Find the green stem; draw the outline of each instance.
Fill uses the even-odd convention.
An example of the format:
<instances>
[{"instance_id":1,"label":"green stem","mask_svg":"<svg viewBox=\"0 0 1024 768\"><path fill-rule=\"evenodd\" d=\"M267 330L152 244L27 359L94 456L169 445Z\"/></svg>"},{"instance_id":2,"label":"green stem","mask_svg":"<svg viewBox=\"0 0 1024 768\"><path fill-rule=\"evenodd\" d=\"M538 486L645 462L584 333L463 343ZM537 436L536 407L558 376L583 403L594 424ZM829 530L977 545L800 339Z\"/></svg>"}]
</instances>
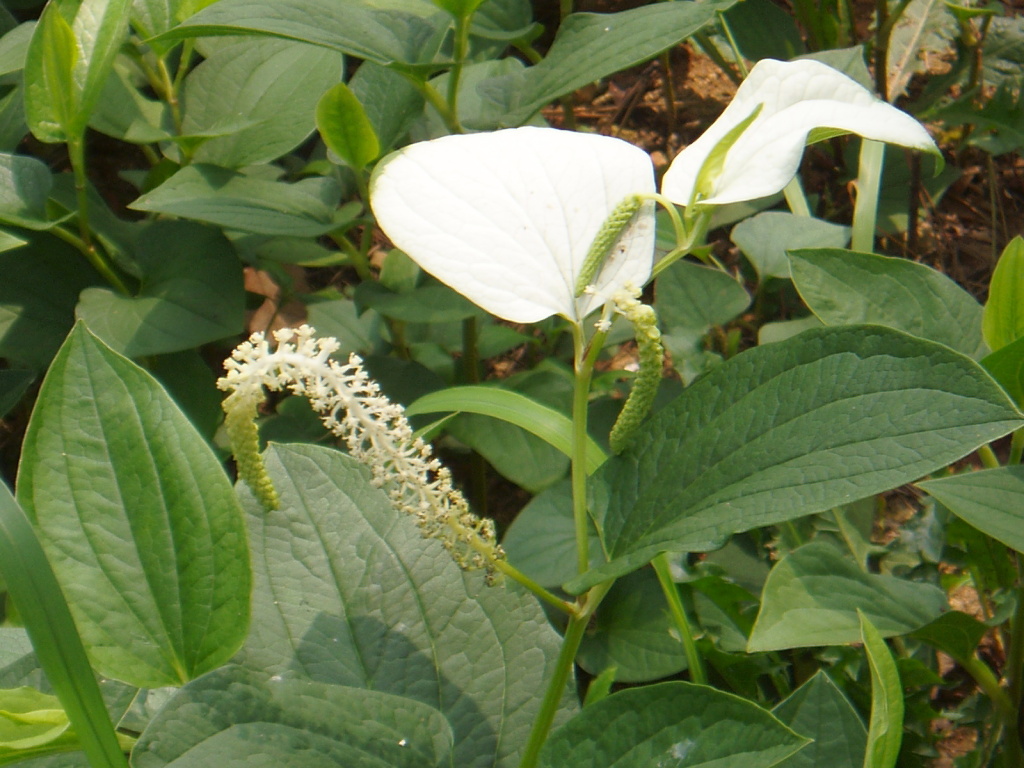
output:
<instances>
[{"instance_id":1,"label":"green stem","mask_svg":"<svg viewBox=\"0 0 1024 768\"><path fill-rule=\"evenodd\" d=\"M680 597L678 588L671 576L667 553L660 553L652 562L656 573L669 606L670 613L674 621L687 658L691 682L699 684L707 684L707 675L693 636L693 632Z\"/></svg>"},{"instance_id":2,"label":"green stem","mask_svg":"<svg viewBox=\"0 0 1024 768\"><path fill-rule=\"evenodd\" d=\"M1018 714L1024 706L1024 571L1020 555L1015 553L1015 562L1017 573L1016 604L1010 628L1010 642L1004 674L1008 687L1009 708L1004 722L1006 727L1005 748L1008 764L1014 768L1024 767L1024 750L1021 743L1022 736L1019 731Z\"/></svg>"},{"instance_id":3,"label":"green stem","mask_svg":"<svg viewBox=\"0 0 1024 768\"><path fill-rule=\"evenodd\" d=\"M978 448L977 451L978 456L983 466L988 469L999 468L1001 465L990 445L986 444Z\"/></svg>"},{"instance_id":4,"label":"green stem","mask_svg":"<svg viewBox=\"0 0 1024 768\"><path fill-rule=\"evenodd\" d=\"M462 377L466 384L477 384L480 380L480 365L478 345L478 325L476 316L462 320L462 354L461 359ZM480 452L474 451L470 454L470 465L469 488L472 501L479 514L485 517L488 513L487 474L487 464Z\"/></svg>"},{"instance_id":5,"label":"green stem","mask_svg":"<svg viewBox=\"0 0 1024 768\"><path fill-rule=\"evenodd\" d=\"M546 740L562 699L574 665L575 658L591 616L614 582L610 581L594 587L587 593L578 616L570 619L563 637L563 643L538 714L534 722L520 762L520 768L536 768L540 751Z\"/></svg>"},{"instance_id":6,"label":"green stem","mask_svg":"<svg viewBox=\"0 0 1024 768\"><path fill-rule=\"evenodd\" d=\"M672 76L671 55L670 51L666 50L661 54L660 59L663 72L662 79L662 88L664 104L666 111L666 136L669 137L675 132L676 121L675 102L675 90Z\"/></svg>"},{"instance_id":7,"label":"green stem","mask_svg":"<svg viewBox=\"0 0 1024 768\"><path fill-rule=\"evenodd\" d=\"M88 214L88 183L84 153L84 136L69 137L67 145L69 156L73 171L77 205L77 217L80 240L79 249L104 279L118 291L125 295L130 295L129 288L93 243Z\"/></svg>"},{"instance_id":8,"label":"green stem","mask_svg":"<svg viewBox=\"0 0 1024 768\"><path fill-rule=\"evenodd\" d=\"M457 134L464 133L456 114L452 112L447 101L431 84L416 77L408 76L408 79L427 101L438 113L450 133Z\"/></svg>"},{"instance_id":9,"label":"green stem","mask_svg":"<svg viewBox=\"0 0 1024 768\"><path fill-rule=\"evenodd\" d=\"M328 233L328 235L348 257L350 263L361 280L366 281L373 279L369 261L365 252L356 247L341 231Z\"/></svg>"},{"instance_id":10,"label":"green stem","mask_svg":"<svg viewBox=\"0 0 1024 768\"><path fill-rule=\"evenodd\" d=\"M698 32L693 35L693 39L704 53L707 55L734 84L738 85L742 82L742 78L726 60L721 54L707 33L703 32Z\"/></svg>"},{"instance_id":11,"label":"green stem","mask_svg":"<svg viewBox=\"0 0 1024 768\"><path fill-rule=\"evenodd\" d=\"M884 143L863 139L860 152L856 199L854 208L852 240L851 245L852 250L867 253L873 253L877 218L878 200L884 157Z\"/></svg>"},{"instance_id":12,"label":"green stem","mask_svg":"<svg viewBox=\"0 0 1024 768\"><path fill-rule=\"evenodd\" d=\"M449 71L447 101L449 110L457 122L458 116L458 106L459 86L464 63L468 53L469 45L470 15L460 15L455 18L455 25L453 47L453 64Z\"/></svg>"},{"instance_id":13,"label":"green stem","mask_svg":"<svg viewBox=\"0 0 1024 768\"><path fill-rule=\"evenodd\" d=\"M723 12L718 12L717 15L719 23L725 33L728 42L733 52L735 63L740 72L741 77L744 79L748 76L748 71L744 59Z\"/></svg>"},{"instance_id":14,"label":"green stem","mask_svg":"<svg viewBox=\"0 0 1024 768\"><path fill-rule=\"evenodd\" d=\"M975 655L964 658L958 658L957 661L964 670L968 672L982 690L990 699L998 712L1008 726L1012 726L1016 713L1015 709L1007 692L999 683L995 675L990 668Z\"/></svg>"},{"instance_id":15,"label":"green stem","mask_svg":"<svg viewBox=\"0 0 1024 768\"><path fill-rule=\"evenodd\" d=\"M587 452L588 436L587 427L590 384L594 365L607 332L597 332L591 341L589 348L585 348L582 328L574 323L572 329L576 354L576 366L572 412L573 440L571 462L571 478L578 572L582 574L590 569L589 554L589 516L587 506Z\"/></svg>"},{"instance_id":16,"label":"green stem","mask_svg":"<svg viewBox=\"0 0 1024 768\"><path fill-rule=\"evenodd\" d=\"M802 217L811 217L812 215L807 199L798 176L795 176L786 186L783 191L787 204L794 215Z\"/></svg>"},{"instance_id":17,"label":"green stem","mask_svg":"<svg viewBox=\"0 0 1024 768\"><path fill-rule=\"evenodd\" d=\"M563 23L568 16L573 12L573 0L560 0L560 19Z\"/></svg>"},{"instance_id":18,"label":"green stem","mask_svg":"<svg viewBox=\"0 0 1024 768\"><path fill-rule=\"evenodd\" d=\"M1007 465L1013 465L1021 463L1022 455L1024 455L1024 428L1014 431L1011 441L1011 445Z\"/></svg>"},{"instance_id":19,"label":"green stem","mask_svg":"<svg viewBox=\"0 0 1024 768\"><path fill-rule=\"evenodd\" d=\"M492 565L503 574L525 587L540 599L552 606L574 617L580 612L577 606L558 597L522 572L504 560L491 560Z\"/></svg>"}]
</instances>

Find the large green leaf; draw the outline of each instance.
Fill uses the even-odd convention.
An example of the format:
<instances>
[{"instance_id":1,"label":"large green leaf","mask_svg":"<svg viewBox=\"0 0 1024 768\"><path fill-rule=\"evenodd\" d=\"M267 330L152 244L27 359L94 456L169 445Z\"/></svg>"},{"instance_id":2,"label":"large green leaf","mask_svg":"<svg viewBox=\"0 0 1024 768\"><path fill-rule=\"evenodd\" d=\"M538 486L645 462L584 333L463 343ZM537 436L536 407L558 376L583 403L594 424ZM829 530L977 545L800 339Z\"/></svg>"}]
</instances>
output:
<instances>
[{"instance_id":1,"label":"large green leaf","mask_svg":"<svg viewBox=\"0 0 1024 768\"><path fill-rule=\"evenodd\" d=\"M480 572L461 573L439 541L423 539L412 519L394 509L384 493L370 484L369 472L345 455L322 447L277 445L268 451L267 468L282 499L280 510L266 511L246 492L257 579L253 600L254 632L238 661L268 676L290 672L324 683L362 687L408 697L440 709L452 725L455 737L453 766L515 766L540 702L536 692L544 687L558 652L558 639L535 599L512 585L487 587ZM558 720L563 720L574 708L567 698Z\"/></svg>"},{"instance_id":2,"label":"large green leaf","mask_svg":"<svg viewBox=\"0 0 1024 768\"><path fill-rule=\"evenodd\" d=\"M1018 405L1024 404L1024 336L990 353L980 361L983 366L1003 387Z\"/></svg>"},{"instance_id":3,"label":"large green leaf","mask_svg":"<svg viewBox=\"0 0 1024 768\"><path fill-rule=\"evenodd\" d=\"M18 499L35 523L95 666L104 675L145 687L179 684L225 663L246 638L249 611L250 569L242 515L228 479L212 451L152 376L104 346L79 324L59 352L43 384L25 440L19 472Z\"/></svg>"},{"instance_id":4,"label":"large green leaf","mask_svg":"<svg viewBox=\"0 0 1024 768\"><path fill-rule=\"evenodd\" d=\"M656 308L660 324L667 329L686 329L702 333L712 326L722 325L734 319L749 306L750 296L742 285L728 273L686 261L679 261L672 265L659 276L656 285Z\"/></svg>"},{"instance_id":5,"label":"large green leaf","mask_svg":"<svg viewBox=\"0 0 1024 768\"><path fill-rule=\"evenodd\" d=\"M1006 247L1000 257L992 276L988 300L985 306L983 324L985 340L993 350L998 350L1024 336L1024 238L1017 236Z\"/></svg>"},{"instance_id":6,"label":"large green leaf","mask_svg":"<svg viewBox=\"0 0 1024 768\"><path fill-rule=\"evenodd\" d=\"M107 288L89 288L83 291L76 312L100 338L119 353L132 357L180 351L240 333L243 328L244 296L241 266L229 242L216 230L188 221L158 221L151 225L139 239L136 257L143 271L141 287L138 296L125 296Z\"/></svg>"},{"instance_id":7,"label":"large green leaf","mask_svg":"<svg viewBox=\"0 0 1024 768\"><path fill-rule=\"evenodd\" d=\"M778 768L861 768L867 743L867 731L857 711L843 693L822 670L820 670L771 711L777 718L795 731L815 740L794 755L778 764Z\"/></svg>"},{"instance_id":8,"label":"large green leaf","mask_svg":"<svg viewBox=\"0 0 1024 768\"><path fill-rule=\"evenodd\" d=\"M576 13L569 15L560 26L555 40L542 62L519 73L505 76L480 84L481 92L505 111L505 125L514 126L525 122L542 106L589 83L652 58L696 32L715 19L717 14L733 5L736 0L710 0L702 3L688 2L657 3L613 14Z\"/></svg>"},{"instance_id":9,"label":"large green leaf","mask_svg":"<svg viewBox=\"0 0 1024 768\"><path fill-rule=\"evenodd\" d=\"M804 249L791 252L792 277L798 290L810 309L827 325L879 324L944 344L975 359L979 359L988 352L981 334L982 308L974 298L949 278L928 266L904 259L836 249Z\"/></svg>"},{"instance_id":10,"label":"large green leaf","mask_svg":"<svg viewBox=\"0 0 1024 768\"><path fill-rule=\"evenodd\" d=\"M753 652L856 642L860 639L860 622L858 612L865 613L884 636L905 634L924 626L938 617L946 605L944 593L936 586L883 575L869 574L831 545L820 542L812 542L788 554L770 572L763 591L761 609L749 640L748 650Z\"/></svg>"},{"instance_id":11,"label":"large green leaf","mask_svg":"<svg viewBox=\"0 0 1024 768\"><path fill-rule=\"evenodd\" d=\"M385 4L368 0L220 0L159 37L157 41L214 35L265 34L327 47L382 65L398 64L415 65L431 61L452 19L427 0L392 0Z\"/></svg>"},{"instance_id":12,"label":"large green leaf","mask_svg":"<svg viewBox=\"0 0 1024 768\"><path fill-rule=\"evenodd\" d=\"M920 483L919 486L953 512L976 528L1019 552L1024 552L1024 466L1014 465L961 474Z\"/></svg>"},{"instance_id":13,"label":"large green leaf","mask_svg":"<svg viewBox=\"0 0 1024 768\"><path fill-rule=\"evenodd\" d=\"M320 768L330 765L375 768L433 768L449 763L453 734L443 715L435 708L412 699L365 689L328 684L290 675L267 676L264 672L229 665L188 685L170 700L146 729L131 757L134 768L153 768L198 766Z\"/></svg>"},{"instance_id":14,"label":"large green leaf","mask_svg":"<svg viewBox=\"0 0 1024 768\"><path fill-rule=\"evenodd\" d=\"M42 141L56 142L82 136L92 111L99 98L116 56L127 34L131 0L52 0L45 10L31 40L25 64L25 94L26 114L33 133Z\"/></svg>"},{"instance_id":15,"label":"large green leaf","mask_svg":"<svg viewBox=\"0 0 1024 768\"><path fill-rule=\"evenodd\" d=\"M814 329L787 340L741 353L690 385L675 402L657 412L643 427L644 441L605 463L593 478L594 509L611 563L569 584L573 592L641 566L661 550L707 551L716 548L728 535L818 512L912 481L1021 426L1021 416L1002 390L971 360L943 346L878 326Z\"/></svg>"},{"instance_id":16,"label":"large green leaf","mask_svg":"<svg viewBox=\"0 0 1024 768\"><path fill-rule=\"evenodd\" d=\"M318 236L334 229L337 225L334 217L340 195L338 184L329 178L310 178L291 184L250 176L217 166L198 164L181 169L158 187L135 200L130 207L137 210L174 215L215 224L224 228L269 235Z\"/></svg>"},{"instance_id":17,"label":"large green leaf","mask_svg":"<svg viewBox=\"0 0 1024 768\"><path fill-rule=\"evenodd\" d=\"M238 131L202 143L194 155L194 161L232 168L272 161L301 144L314 130L313 112L322 93L340 80L344 58L336 52L287 40L243 38L230 44L219 46L189 74L185 81L181 133L199 135L214 133L244 115L251 125Z\"/></svg>"},{"instance_id":18,"label":"large green leaf","mask_svg":"<svg viewBox=\"0 0 1024 768\"><path fill-rule=\"evenodd\" d=\"M565 768L569 766L600 766L604 768L657 768L662 765L677 768L769 768L799 749L807 742L753 702L704 686L680 682L671 682L619 692L585 708L580 714L552 735L542 750L539 765L543 768Z\"/></svg>"}]
</instances>

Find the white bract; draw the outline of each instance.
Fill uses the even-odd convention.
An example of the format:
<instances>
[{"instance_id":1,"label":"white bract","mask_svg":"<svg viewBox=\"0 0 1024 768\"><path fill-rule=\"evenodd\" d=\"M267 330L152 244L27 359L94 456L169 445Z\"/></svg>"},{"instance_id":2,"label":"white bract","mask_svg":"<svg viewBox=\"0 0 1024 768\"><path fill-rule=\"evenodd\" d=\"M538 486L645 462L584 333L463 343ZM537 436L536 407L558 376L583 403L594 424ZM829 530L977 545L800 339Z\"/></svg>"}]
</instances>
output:
<instances>
[{"instance_id":1,"label":"white bract","mask_svg":"<svg viewBox=\"0 0 1024 768\"><path fill-rule=\"evenodd\" d=\"M577 275L602 224L626 197L655 192L653 168L647 152L616 138L536 127L525 127L488 133L449 136L411 145L380 162L371 180L370 199L377 221L392 242L431 274L494 315L515 322L530 323L558 314L577 324L628 284L643 286L651 275L655 237L653 202L645 202L623 232L593 280L594 290L576 297Z\"/></svg>"},{"instance_id":2,"label":"white bract","mask_svg":"<svg viewBox=\"0 0 1024 768\"><path fill-rule=\"evenodd\" d=\"M678 155L663 178L662 193L678 205L732 203L764 197L781 191L796 174L809 135L816 129L827 129L829 134L854 133L861 137L937 153L937 148L925 129L911 116L880 100L853 80L825 64L810 60L788 62L761 60L753 68L724 112L702 136ZM719 173L700 178L706 159L722 139L754 113L760 104L760 111L729 148Z\"/></svg>"}]
</instances>

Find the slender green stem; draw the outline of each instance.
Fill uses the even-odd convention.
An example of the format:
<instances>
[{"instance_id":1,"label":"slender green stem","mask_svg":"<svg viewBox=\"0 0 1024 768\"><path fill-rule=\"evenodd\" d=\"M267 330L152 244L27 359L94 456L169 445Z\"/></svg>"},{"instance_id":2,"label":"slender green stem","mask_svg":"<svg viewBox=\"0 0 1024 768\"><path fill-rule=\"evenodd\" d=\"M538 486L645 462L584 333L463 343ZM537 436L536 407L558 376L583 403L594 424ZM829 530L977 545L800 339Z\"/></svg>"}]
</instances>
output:
<instances>
[{"instance_id":1,"label":"slender green stem","mask_svg":"<svg viewBox=\"0 0 1024 768\"><path fill-rule=\"evenodd\" d=\"M660 59L663 71L662 78L662 88L664 104L666 111L666 136L669 137L675 132L676 120L675 101L676 97L672 74L671 57L670 51L666 50L661 54Z\"/></svg>"},{"instance_id":2,"label":"slender green stem","mask_svg":"<svg viewBox=\"0 0 1024 768\"><path fill-rule=\"evenodd\" d=\"M450 133L455 134L463 133L463 129L455 113L451 111L445 98L429 83L417 77L409 76L407 78L426 100L438 113Z\"/></svg>"},{"instance_id":3,"label":"slender green stem","mask_svg":"<svg viewBox=\"0 0 1024 768\"><path fill-rule=\"evenodd\" d=\"M178 96L177 82L175 78L171 76L164 59L160 58L157 63L161 94L170 107L172 118L175 128L176 134L181 134L183 125L180 104Z\"/></svg>"},{"instance_id":4,"label":"slender green stem","mask_svg":"<svg viewBox=\"0 0 1024 768\"><path fill-rule=\"evenodd\" d=\"M1009 709L1005 720L1006 732L1005 750L1008 764L1014 768L1024 767L1024 748L1022 748L1017 718L1024 705L1024 570L1021 556L1015 553L1014 557L1017 573L1016 604L1010 628L1010 642L1004 674L1008 686Z\"/></svg>"},{"instance_id":5,"label":"slender green stem","mask_svg":"<svg viewBox=\"0 0 1024 768\"><path fill-rule=\"evenodd\" d=\"M558 597L525 574L504 560L493 560L491 564L505 575L528 589L540 599L552 606L574 617L579 614L578 606Z\"/></svg>"},{"instance_id":6,"label":"slender green stem","mask_svg":"<svg viewBox=\"0 0 1024 768\"><path fill-rule=\"evenodd\" d=\"M1001 465L990 445L986 444L978 448L977 453L982 464L985 468L990 469L999 468Z\"/></svg>"},{"instance_id":7,"label":"slender green stem","mask_svg":"<svg viewBox=\"0 0 1024 768\"><path fill-rule=\"evenodd\" d=\"M699 209L697 213L691 215L688 210L684 221L681 225L685 233L679 245L659 260L652 269L652 279L680 258L691 253L704 244L707 232L711 219L711 211ZM676 226L677 213L674 205L670 208L665 207L673 218L673 225ZM711 259L717 266L722 267L712 255ZM679 238L679 226L676 227L677 239Z\"/></svg>"},{"instance_id":8,"label":"slender green stem","mask_svg":"<svg viewBox=\"0 0 1024 768\"><path fill-rule=\"evenodd\" d=\"M564 22L567 16L571 14L573 10L573 0L560 0L560 20Z\"/></svg>"},{"instance_id":9,"label":"slender green stem","mask_svg":"<svg viewBox=\"0 0 1024 768\"><path fill-rule=\"evenodd\" d=\"M699 653L693 636L693 632L676 585L671 576L667 553L662 553L655 557L652 563L669 606L670 613L674 621L687 658L691 682L699 684L707 684L707 677L702 658Z\"/></svg>"},{"instance_id":10,"label":"slender green stem","mask_svg":"<svg viewBox=\"0 0 1024 768\"><path fill-rule=\"evenodd\" d=\"M355 246L341 231L329 233L328 235L343 252L348 256L349 262L354 269L361 280L365 281L373 279L369 261L365 252Z\"/></svg>"},{"instance_id":11,"label":"slender green stem","mask_svg":"<svg viewBox=\"0 0 1024 768\"><path fill-rule=\"evenodd\" d=\"M719 23L725 33L727 39L734 56L735 63L740 72L741 78L746 79L748 72L743 56L735 39L725 16L723 12L718 12L717 15Z\"/></svg>"},{"instance_id":12,"label":"slender green stem","mask_svg":"<svg viewBox=\"0 0 1024 768\"><path fill-rule=\"evenodd\" d=\"M1011 726L1016 713L1007 690L1001 687L995 675L990 668L975 655L964 658L958 658L957 661L964 670L968 672L982 690L990 699L1002 718Z\"/></svg>"},{"instance_id":13,"label":"slender green stem","mask_svg":"<svg viewBox=\"0 0 1024 768\"><path fill-rule=\"evenodd\" d=\"M805 194L798 176L795 176L786 186L783 191L787 204L794 215L804 217L811 217L811 211Z\"/></svg>"},{"instance_id":14,"label":"slender green stem","mask_svg":"<svg viewBox=\"0 0 1024 768\"><path fill-rule=\"evenodd\" d=\"M571 478L578 570L581 574L589 570L589 516L587 506L587 454L588 434L587 430L589 395L593 367L600 352L606 332L597 332L592 340L589 347L585 347L582 328L574 324L572 328L576 353L576 365L572 414L573 440L571 462Z\"/></svg>"},{"instance_id":15,"label":"slender green stem","mask_svg":"<svg viewBox=\"0 0 1024 768\"><path fill-rule=\"evenodd\" d=\"M738 85L742 82L742 78L726 60L721 54L716 46L706 32L698 32L693 35L693 39L704 53L707 55L734 84Z\"/></svg>"},{"instance_id":16,"label":"slender green stem","mask_svg":"<svg viewBox=\"0 0 1024 768\"><path fill-rule=\"evenodd\" d=\"M570 619L563 637L563 643L538 714L534 722L520 762L520 768L535 768L541 748L546 740L562 699L574 665L575 658L590 618L614 582L610 581L594 587L587 593L578 616Z\"/></svg>"},{"instance_id":17,"label":"slender green stem","mask_svg":"<svg viewBox=\"0 0 1024 768\"><path fill-rule=\"evenodd\" d=\"M884 157L884 143L863 139L860 151L857 191L853 217L852 250L867 253L874 253L874 239L876 228L878 201Z\"/></svg>"},{"instance_id":18,"label":"slender green stem","mask_svg":"<svg viewBox=\"0 0 1024 768\"><path fill-rule=\"evenodd\" d=\"M448 75L448 84L447 101L449 110L456 120L458 119L458 106L459 88L462 72L469 47L470 15L459 15L455 20L453 51L453 63Z\"/></svg>"},{"instance_id":19,"label":"slender green stem","mask_svg":"<svg viewBox=\"0 0 1024 768\"><path fill-rule=\"evenodd\" d=\"M462 377L466 384L477 384L480 380L480 363L478 345L478 328L477 317L465 318L462 322L462 355L461 359ZM472 503L480 515L484 516L488 515L487 464L480 452L473 451L470 456L470 466L469 487Z\"/></svg>"},{"instance_id":20,"label":"slender green stem","mask_svg":"<svg viewBox=\"0 0 1024 768\"><path fill-rule=\"evenodd\" d=\"M128 287L102 253L98 250L93 242L89 221L88 188L84 152L84 136L69 137L67 146L74 177L77 207L77 218L80 238L78 247L90 263L111 286L124 295L130 295Z\"/></svg>"},{"instance_id":21,"label":"slender green stem","mask_svg":"<svg viewBox=\"0 0 1024 768\"><path fill-rule=\"evenodd\" d=\"M1024 455L1024 428L1014 431L1012 437L1010 451L1008 459L1008 465L1013 465L1021 463L1022 455Z\"/></svg>"}]
</instances>

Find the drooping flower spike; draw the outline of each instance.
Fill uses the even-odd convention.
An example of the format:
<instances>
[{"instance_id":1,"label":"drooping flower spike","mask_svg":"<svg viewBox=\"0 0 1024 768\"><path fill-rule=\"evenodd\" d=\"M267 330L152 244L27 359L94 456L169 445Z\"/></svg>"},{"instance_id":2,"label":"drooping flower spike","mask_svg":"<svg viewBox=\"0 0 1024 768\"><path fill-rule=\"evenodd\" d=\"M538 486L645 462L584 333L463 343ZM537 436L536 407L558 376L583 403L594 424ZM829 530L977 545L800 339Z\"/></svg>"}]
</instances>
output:
<instances>
[{"instance_id":1,"label":"drooping flower spike","mask_svg":"<svg viewBox=\"0 0 1024 768\"><path fill-rule=\"evenodd\" d=\"M655 192L653 168L646 152L617 138L535 127L525 127L488 133L450 136L408 146L379 163L370 182L370 201L378 223L393 243L431 274L494 315L510 321L528 323L559 315L577 324L627 284L644 285L650 277L654 250L654 203L635 198ZM612 239L600 253L590 252L596 238L613 213L621 219ZM591 288L581 291L580 274Z\"/></svg>"},{"instance_id":2,"label":"drooping flower spike","mask_svg":"<svg viewBox=\"0 0 1024 768\"><path fill-rule=\"evenodd\" d=\"M754 66L721 116L694 142L677 155L663 179L662 194L678 205L688 206L695 202L707 205L720 205L765 197L781 191L796 174L807 142L850 132L875 141L891 143L938 154L938 149L923 126L909 115L883 101L850 78L827 65L809 59L787 62L765 59ZM749 121L721 159L707 162L720 142Z\"/></svg>"}]
</instances>

